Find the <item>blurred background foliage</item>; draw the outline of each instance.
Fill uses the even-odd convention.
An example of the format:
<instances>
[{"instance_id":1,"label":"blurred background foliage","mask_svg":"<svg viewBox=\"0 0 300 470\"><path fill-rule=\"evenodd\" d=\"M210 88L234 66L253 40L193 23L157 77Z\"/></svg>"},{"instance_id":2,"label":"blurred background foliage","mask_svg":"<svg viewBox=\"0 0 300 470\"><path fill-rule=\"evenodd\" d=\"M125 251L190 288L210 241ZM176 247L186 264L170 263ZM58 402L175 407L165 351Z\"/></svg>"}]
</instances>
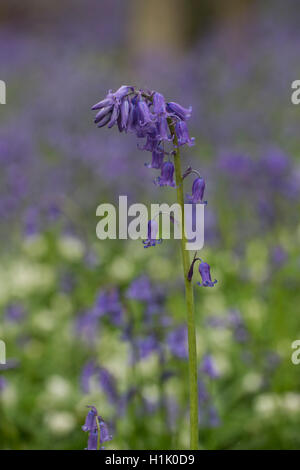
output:
<instances>
[{"instance_id":1,"label":"blurred background foliage","mask_svg":"<svg viewBox=\"0 0 300 470\"><path fill-rule=\"evenodd\" d=\"M0 300L0 337L7 345L7 364L0 369L0 445L1 449L84 449L87 437L81 430L87 405L94 404L111 428L114 437L108 449L147 449L184 448L188 446L188 407L185 312L178 246L174 240L144 251L141 241L97 241L95 208L102 202L117 202L119 194L127 194L130 202L174 202L174 190L158 188L152 184L155 173L144 166L148 156L137 149L134 137L94 126L90 107L109 91L126 83L161 91L167 99L194 106L190 126L197 145L184 151L183 166L194 165L207 180L206 241L202 256L212 267L212 274L219 282L212 290L195 287L199 364L200 443L203 449L299 449L300 397L298 367L291 363L291 343L300 336L299 311L300 256L299 196L300 182L299 151L299 108L290 104L291 82L299 77L299 21L296 2L233 0L221 1L137 0L56 0L51 2L3 0L0 9L0 78L7 83L7 105L0 107L0 151L1 173L0 198L1 231Z\"/></svg>"}]
</instances>

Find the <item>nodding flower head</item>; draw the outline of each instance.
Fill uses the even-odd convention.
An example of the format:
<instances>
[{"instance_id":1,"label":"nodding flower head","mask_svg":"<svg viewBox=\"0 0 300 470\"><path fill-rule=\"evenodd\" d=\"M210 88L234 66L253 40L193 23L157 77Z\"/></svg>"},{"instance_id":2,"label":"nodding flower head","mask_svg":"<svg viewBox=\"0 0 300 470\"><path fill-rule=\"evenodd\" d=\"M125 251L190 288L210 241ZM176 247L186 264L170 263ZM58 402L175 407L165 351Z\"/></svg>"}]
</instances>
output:
<instances>
[{"instance_id":1,"label":"nodding flower head","mask_svg":"<svg viewBox=\"0 0 300 470\"><path fill-rule=\"evenodd\" d=\"M145 248L156 246L156 244L160 244L162 243L162 239L157 239L158 227L158 225L156 221L154 220L149 220L148 225L148 239L143 241L144 247Z\"/></svg>"},{"instance_id":2,"label":"nodding flower head","mask_svg":"<svg viewBox=\"0 0 300 470\"><path fill-rule=\"evenodd\" d=\"M189 108L185 108L179 104L175 102L168 102L167 105L167 111L172 114L174 114L182 120L184 120L184 121L190 118L192 113L192 107L190 106Z\"/></svg>"},{"instance_id":3,"label":"nodding flower head","mask_svg":"<svg viewBox=\"0 0 300 470\"><path fill-rule=\"evenodd\" d=\"M187 126L185 122L186 121L178 120L175 126L175 131L177 135L178 141L178 145L181 146L186 144L190 146L194 145L194 141L195 139L190 137L189 134Z\"/></svg>"},{"instance_id":4,"label":"nodding flower head","mask_svg":"<svg viewBox=\"0 0 300 470\"><path fill-rule=\"evenodd\" d=\"M148 164L146 162L145 165L148 168L158 169L162 169L161 168L163 164L164 155L164 151L157 149L158 150L153 150L152 155L152 162Z\"/></svg>"},{"instance_id":5,"label":"nodding flower head","mask_svg":"<svg viewBox=\"0 0 300 470\"><path fill-rule=\"evenodd\" d=\"M104 421L101 416L98 415L97 409L93 406L88 406L90 409L86 418L85 424L82 428L84 432L89 432L88 445L87 450L97 450L99 445L105 442L112 440L112 436L109 433L107 425ZM104 449L104 447L99 447L99 451L100 449ZM100 436L98 435L100 431Z\"/></svg>"},{"instance_id":6,"label":"nodding flower head","mask_svg":"<svg viewBox=\"0 0 300 470\"><path fill-rule=\"evenodd\" d=\"M168 161L162 165L161 170L161 176L156 179L155 183L160 186L168 186L175 187L174 176L174 166L172 162Z\"/></svg>"},{"instance_id":7,"label":"nodding flower head","mask_svg":"<svg viewBox=\"0 0 300 470\"><path fill-rule=\"evenodd\" d=\"M199 265L199 272L202 279L202 283L196 283L200 286L207 287L213 287L217 282L217 280L212 281L211 279L210 268L209 264L202 261L201 262Z\"/></svg>"},{"instance_id":8,"label":"nodding flower head","mask_svg":"<svg viewBox=\"0 0 300 470\"><path fill-rule=\"evenodd\" d=\"M187 197L190 202L194 204L197 203L207 204L207 201L203 201L204 192L205 188L205 180L201 177L197 177L194 181L192 187L192 196L188 195Z\"/></svg>"},{"instance_id":9,"label":"nodding flower head","mask_svg":"<svg viewBox=\"0 0 300 470\"><path fill-rule=\"evenodd\" d=\"M119 117L121 114L121 123L123 118L123 125L126 118L126 113L128 113L126 103L123 107L123 112L122 109L122 105L125 98L129 93L133 92L134 88L130 86L124 86L126 85L120 87L117 91L113 93L112 90L109 91L105 99L100 101L92 107L92 110L100 110L97 114L94 121L99 127L103 127L107 124L109 128L118 122L120 129L120 122Z\"/></svg>"},{"instance_id":10,"label":"nodding flower head","mask_svg":"<svg viewBox=\"0 0 300 470\"><path fill-rule=\"evenodd\" d=\"M199 258L194 257L187 276L188 281L192 281L194 265L196 261L200 261L199 268L199 272L202 279L202 283L197 282L198 286L209 287L213 287L217 282L217 280L212 281L211 279L210 268L209 264L204 262L204 261Z\"/></svg>"}]
</instances>

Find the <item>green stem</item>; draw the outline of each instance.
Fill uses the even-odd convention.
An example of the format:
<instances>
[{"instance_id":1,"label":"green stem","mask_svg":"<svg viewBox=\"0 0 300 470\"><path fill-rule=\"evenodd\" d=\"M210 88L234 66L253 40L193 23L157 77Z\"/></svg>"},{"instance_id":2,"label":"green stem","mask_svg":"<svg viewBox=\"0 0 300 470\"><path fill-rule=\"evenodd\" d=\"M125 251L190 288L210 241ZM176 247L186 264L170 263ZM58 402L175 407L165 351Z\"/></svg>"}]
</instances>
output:
<instances>
[{"instance_id":1,"label":"green stem","mask_svg":"<svg viewBox=\"0 0 300 470\"><path fill-rule=\"evenodd\" d=\"M100 450L100 443L101 433L100 426L98 418L98 416L96 416L96 420L97 430L98 431L97 434L97 450Z\"/></svg>"},{"instance_id":2,"label":"green stem","mask_svg":"<svg viewBox=\"0 0 300 470\"><path fill-rule=\"evenodd\" d=\"M184 228L184 204L183 185L179 146L178 145L178 141L173 124L169 121L169 126L171 133L174 137L174 144L175 148L174 155L175 177L177 190L177 203L181 206L182 216L181 226L182 228L181 249L185 284L185 290L187 313L188 341L188 348L189 356L188 360L189 364L189 382L190 404L190 447L193 451L198 449L198 394L197 371L197 358L196 337L194 313L194 308L193 289L192 282L188 281L187 277L190 266L190 262L189 251L184 247L187 241Z\"/></svg>"}]
</instances>

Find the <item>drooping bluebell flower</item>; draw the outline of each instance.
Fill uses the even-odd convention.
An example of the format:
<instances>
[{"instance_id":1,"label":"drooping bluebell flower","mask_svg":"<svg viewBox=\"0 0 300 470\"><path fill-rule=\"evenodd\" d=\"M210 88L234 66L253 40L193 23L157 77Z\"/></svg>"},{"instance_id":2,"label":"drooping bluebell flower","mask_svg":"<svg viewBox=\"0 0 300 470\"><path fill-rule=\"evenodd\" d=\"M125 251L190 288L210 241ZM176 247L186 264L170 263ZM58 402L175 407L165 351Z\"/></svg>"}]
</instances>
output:
<instances>
[{"instance_id":1,"label":"drooping bluebell flower","mask_svg":"<svg viewBox=\"0 0 300 470\"><path fill-rule=\"evenodd\" d=\"M195 256L191 264L188 274L187 278L190 282L192 280L193 274L194 265L196 261L200 261L199 268L199 272L200 274L202 279L202 283L197 282L198 286L209 287L213 287L217 282L217 280L212 281L211 278L210 272L210 268L209 264L200 259Z\"/></svg>"},{"instance_id":2,"label":"drooping bluebell flower","mask_svg":"<svg viewBox=\"0 0 300 470\"><path fill-rule=\"evenodd\" d=\"M109 430L107 424L102 418L101 416L98 416L99 425L100 429L100 442L103 443L112 440L112 436L110 435Z\"/></svg>"},{"instance_id":3,"label":"drooping bluebell flower","mask_svg":"<svg viewBox=\"0 0 300 470\"><path fill-rule=\"evenodd\" d=\"M219 377L219 373L218 372L215 364L211 355L207 354L203 356L202 364L200 370L200 372L202 372L209 376L210 378L215 379Z\"/></svg>"},{"instance_id":4,"label":"drooping bluebell flower","mask_svg":"<svg viewBox=\"0 0 300 470\"><path fill-rule=\"evenodd\" d=\"M171 135L170 134L167 119L165 116L159 116L157 123L158 133L158 139L160 140L171 141L172 139Z\"/></svg>"},{"instance_id":5,"label":"drooping bluebell flower","mask_svg":"<svg viewBox=\"0 0 300 470\"><path fill-rule=\"evenodd\" d=\"M154 149L152 153L152 162L148 164L146 162L145 165L148 168L157 169L161 169L161 168L163 164L164 156L164 151L158 149Z\"/></svg>"},{"instance_id":6,"label":"drooping bluebell flower","mask_svg":"<svg viewBox=\"0 0 300 470\"><path fill-rule=\"evenodd\" d=\"M185 326L181 325L176 328L170 332L168 334L166 339L168 347L171 353L176 357L182 359L187 359L188 355L187 348L187 330Z\"/></svg>"},{"instance_id":7,"label":"drooping bluebell flower","mask_svg":"<svg viewBox=\"0 0 300 470\"><path fill-rule=\"evenodd\" d=\"M167 105L167 111L170 113L172 113L179 117L180 119L185 121L186 120L190 118L192 113L192 107L190 106L189 108L185 108L179 104L175 102L168 102Z\"/></svg>"},{"instance_id":8,"label":"drooping bluebell flower","mask_svg":"<svg viewBox=\"0 0 300 470\"><path fill-rule=\"evenodd\" d=\"M158 227L158 226L157 222L153 219L148 221L148 236L147 240L143 240L144 248L152 247L162 243L162 239L157 239Z\"/></svg>"},{"instance_id":9,"label":"drooping bluebell flower","mask_svg":"<svg viewBox=\"0 0 300 470\"><path fill-rule=\"evenodd\" d=\"M84 425L82 426L82 430L85 432L91 431L95 429L96 425L97 410L94 406L90 406L90 405L86 407L90 409L89 410L86 417Z\"/></svg>"},{"instance_id":10,"label":"drooping bluebell flower","mask_svg":"<svg viewBox=\"0 0 300 470\"><path fill-rule=\"evenodd\" d=\"M142 127L144 127L150 124L153 124L154 118L149 108L149 107L143 99L139 99L137 103L137 114L138 124Z\"/></svg>"},{"instance_id":11,"label":"drooping bluebell flower","mask_svg":"<svg viewBox=\"0 0 300 470\"><path fill-rule=\"evenodd\" d=\"M109 433L108 427L102 417L98 415L97 409L93 406L88 406L90 409L86 417L85 423L82 427L83 432L89 432L88 443L87 450L97 450L99 444L99 451L105 448L100 446L100 444L112 440L112 436ZM100 436L98 435L100 430Z\"/></svg>"},{"instance_id":12,"label":"drooping bluebell flower","mask_svg":"<svg viewBox=\"0 0 300 470\"><path fill-rule=\"evenodd\" d=\"M162 115L166 116L166 104L165 99L163 95L157 92L156 91L153 95L153 110L155 114L160 116Z\"/></svg>"},{"instance_id":13,"label":"drooping bluebell flower","mask_svg":"<svg viewBox=\"0 0 300 470\"><path fill-rule=\"evenodd\" d=\"M157 132L150 133L148 132L146 136L146 140L145 144L141 147L142 146L137 146L142 150L144 150L152 152L158 150L160 141L158 136L157 133Z\"/></svg>"},{"instance_id":14,"label":"drooping bluebell flower","mask_svg":"<svg viewBox=\"0 0 300 470\"><path fill-rule=\"evenodd\" d=\"M213 287L217 282L217 280L212 281L211 279L210 268L209 264L201 260L201 262L199 265L199 272L201 276L202 280L202 283L198 282L197 284L200 286L207 287Z\"/></svg>"},{"instance_id":15,"label":"drooping bluebell flower","mask_svg":"<svg viewBox=\"0 0 300 470\"><path fill-rule=\"evenodd\" d=\"M205 188L205 180L201 177L197 177L194 181L192 187L192 195L187 195L188 200L192 203L195 204L199 203L206 204L207 204L207 201L203 201L204 192Z\"/></svg>"},{"instance_id":16,"label":"drooping bluebell flower","mask_svg":"<svg viewBox=\"0 0 300 470\"><path fill-rule=\"evenodd\" d=\"M94 121L96 124L100 123L98 127L103 127L105 121L104 117L105 118L107 123L110 119L111 114L113 107L113 105L112 105L102 108L96 115Z\"/></svg>"},{"instance_id":17,"label":"drooping bluebell flower","mask_svg":"<svg viewBox=\"0 0 300 470\"><path fill-rule=\"evenodd\" d=\"M97 114L95 118L95 123L97 123L98 127L102 127L107 124L109 128L113 127L117 123L120 113L123 113L123 125L126 118L126 107L121 111L122 107L122 103L125 97L132 92L133 92L134 88L130 86L121 86L117 91L113 93L112 90L109 91L105 99L100 101L92 107L92 110L100 110ZM122 115L121 120L122 122Z\"/></svg>"},{"instance_id":18,"label":"drooping bluebell flower","mask_svg":"<svg viewBox=\"0 0 300 470\"><path fill-rule=\"evenodd\" d=\"M160 186L168 186L175 187L174 174L174 166L172 162L168 161L164 163L163 164L161 170L161 176L159 177L155 180L155 184L159 185Z\"/></svg>"},{"instance_id":19,"label":"drooping bluebell flower","mask_svg":"<svg viewBox=\"0 0 300 470\"><path fill-rule=\"evenodd\" d=\"M162 140L171 141L173 136L170 135L167 118L168 118L168 114L166 108L166 103L164 98L162 94L155 92L153 95L153 112L156 117L156 121L157 135L158 140Z\"/></svg>"},{"instance_id":20,"label":"drooping bluebell flower","mask_svg":"<svg viewBox=\"0 0 300 470\"><path fill-rule=\"evenodd\" d=\"M189 146L195 145L194 144L195 139L190 137L187 126L185 122L185 121L181 120L177 121L175 126L175 130L178 140L178 146L182 146L186 144Z\"/></svg>"},{"instance_id":21,"label":"drooping bluebell flower","mask_svg":"<svg viewBox=\"0 0 300 470\"><path fill-rule=\"evenodd\" d=\"M91 430L89 434L88 441L88 446L86 450L97 450L98 442L98 431L96 427L95 429Z\"/></svg>"}]
</instances>

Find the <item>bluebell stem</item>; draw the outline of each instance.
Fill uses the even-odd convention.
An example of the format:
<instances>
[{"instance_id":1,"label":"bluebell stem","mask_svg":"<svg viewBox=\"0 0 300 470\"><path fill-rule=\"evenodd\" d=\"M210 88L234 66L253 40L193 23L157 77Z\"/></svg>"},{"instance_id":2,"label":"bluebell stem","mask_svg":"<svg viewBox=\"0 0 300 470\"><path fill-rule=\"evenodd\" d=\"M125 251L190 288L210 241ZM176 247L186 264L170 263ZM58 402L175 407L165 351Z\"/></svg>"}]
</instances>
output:
<instances>
[{"instance_id":1,"label":"bluebell stem","mask_svg":"<svg viewBox=\"0 0 300 470\"><path fill-rule=\"evenodd\" d=\"M107 108L101 115L98 125L111 127L117 122L120 131L134 132L137 138L145 138L146 140L142 149L152 152L160 152L162 142L168 141L173 143L173 149L174 164L170 161L163 163L162 157L156 153L152 154L152 163L147 167L152 168L161 168L161 176L154 181L159 186L167 186L176 187L178 204L181 206L183 235L181 242L181 248L185 285L187 312L189 363L190 411L190 443L191 449L198 449L198 409L196 337L194 315L193 289L190 281L192 276L189 255L186 250L185 221L184 212L183 179L181 170L180 147L186 144L191 147L195 140L189 136L186 120L190 117L192 109L183 107L175 102L167 102L161 93L142 90L137 90L133 87L123 86L114 93L109 92L106 98L93 107L93 109ZM147 248L161 242L156 240L157 228L153 220L148 222L148 239L144 241L144 247ZM204 263L199 266L203 286L213 285L210 277L209 266ZM192 196L193 202L202 203L204 185L202 181L198 181L194 188Z\"/></svg>"}]
</instances>

